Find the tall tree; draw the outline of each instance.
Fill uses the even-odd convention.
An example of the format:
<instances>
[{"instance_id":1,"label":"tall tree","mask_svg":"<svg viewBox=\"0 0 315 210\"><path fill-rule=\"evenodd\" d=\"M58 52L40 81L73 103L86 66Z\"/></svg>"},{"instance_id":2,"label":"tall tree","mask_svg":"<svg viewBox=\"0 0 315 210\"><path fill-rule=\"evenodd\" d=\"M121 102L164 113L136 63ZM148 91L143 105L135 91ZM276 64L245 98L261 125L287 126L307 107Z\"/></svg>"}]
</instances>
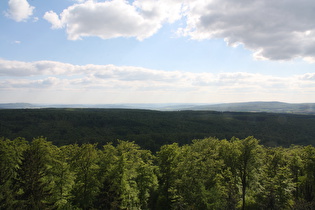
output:
<instances>
[{"instance_id":1,"label":"tall tree","mask_svg":"<svg viewBox=\"0 0 315 210\"><path fill-rule=\"evenodd\" d=\"M49 176L51 165L51 142L47 142L45 138L37 138L32 141L30 145L23 153L23 159L17 171L16 185L19 190L18 198L19 202L17 206L22 209L36 209L34 210L44 209L48 206L53 205L49 201L51 194L51 181Z\"/></svg>"},{"instance_id":2,"label":"tall tree","mask_svg":"<svg viewBox=\"0 0 315 210\"><path fill-rule=\"evenodd\" d=\"M119 208L120 198L117 186L113 186L116 178L113 172L118 159L117 154L117 149L111 144L113 143L109 143L105 145L104 144L103 149L99 155L100 159L99 165L100 169L98 175L98 179L100 182L100 190L96 198L95 203L95 207L99 208L100 209L115 209Z\"/></svg>"},{"instance_id":3,"label":"tall tree","mask_svg":"<svg viewBox=\"0 0 315 210\"><path fill-rule=\"evenodd\" d=\"M236 209L241 197L240 190L239 191L241 184L239 173L239 168L238 166L239 162L239 158L241 154L241 152L238 145L239 144L239 140L235 138L233 138L229 141L224 139L220 141L219 153L220 159L222 159L224 163L222 167L222 179L223 179L221 183L225 188L226 209L232 210Z\"/></svg>"},{"instance_id":4,"label":"tall tree","mask_svg":"<svg viewBox=\"0 0 315 210\"><path fill-rule=\"evenodd\" d=\"M291 176L294 186L293 194L295 201L298 201L301 196L300 190L301 180L301 176L303 176L304 170L303 172L304 166L304 164L302 158L304 152L304 147L300 146L292 145L287 152L288 152L288 158L287 160L290 171Z\"/></svg>"},{"instance_id":5,"label":"tall tree","mask_svg":"<svg viewBox=\"0 0 315 210\"><path fill-rule=\"evenodd\" d=\"M99 169L99 164L98 166L99 158L98 151L96 148L96 144L84 144L80 146L81 147L76 146L76 151L74 151L71 162L72 168L76 175L75 184L73 187L73 203L79 207L83 209L87 209L92 208L96 197L98 193L100 184L98 178L97 180L97 176Z\"/></svg>"},{"instance_id":6,"label":"tall tree","mask_svg":"<svg viewBox=\"0 0 315 210\"><path fill-rule=\"evenodd\" d=\"M158 205L162 209L171 209L173 203L177 201L178 198L177 195L175 184L175 182L178 176L178 171L177 167L179 163L180 149L177 143L174 143L170 145L165 145L161 147L160 151L157 152L157 162L159 169L159 196Z\"/></svg>"},{"instance_id":7,"label":"tall tree","mask_svg":"<svg viewBox=\"0 0 315 210\"><path fill-rule=\"evenodd\" d=\"M303 176L300 177L301 182L300 189L301 198L305 200L307 202L315 206L315 148L312 146L308 146L304 148L302 159L303 158L304 171Z\"/></svg>"},{"instance_id":8,"label":"tall tree","mask_svg":"<svg viewBox=\"0 0 315 210\"><path fill-rule=\"evenodd\" d=\"M151 191L157 186L157 179L155 173L155 168L153 165L153 157L149 151L145 150L141 150L139 146L133 142L123 141L119 140L116 148L110 144L108 144L103 147L103 151L101 155L100 172L100 178L102 181L102 185L100 193L98 197L99 200L98 205L103 208L110 209L131 209L136 208L147 209L149 204L149 199Z\"/></svg>"},{"instance_id":9,"label":"tall tree","mask_svg":"<svg viewBox=\"0 0 315 210\"><path fill-rule=\"evenodd\" d=\"M22 160L22 152L27 148L27 143L24 139L20 138L15 139L12 141L8 139L1 138L0 141L0 209L13 209L15 201L13 187L13 180L16 179L17 174L16 172L20 165Z\"/></svg>"},{"instance_id":10,"label":"tall tree","mask_svg":"<svg viewBox=\"0 0 315 210\"><path fill-rule=\"evenodd\" d=\"M260 205L263 209L271 209L269 210L278 209L289 209L293 202L293 195L294 185L291 173L288 162L289 155L288 150L280 147L278 148L266 148L263 161L264 165L261 167L263 168L262 175L260 182L263 188L259 195L256 199L261 202Z\"/></svg>"},{"instance_id":11,"label":"tall tree","mask_svg":"<svg viewBox=\"0 0 315 210\"><path fill-rule=\"evenodd\" d=\"M213 209L224 208L226 203L223 196L224 192L222 188L222 170L223 162L219 156L219 139L211 138L200 140L194 140L192 145L182 147L181 156L178 169L180 176L175 182L181 201L179 206L180 208L199 209Z\"/></svg>"},{"instance_id":12,"label":"tall tree","mask_svg":"<svg viewBox=\"0 0 315 210\"><path fill-rule=\"evenodd\" d=\"M71 162L70 160L71 156L69 156L69 149L71 150L73 146L64 146L60 147L52 147L52 153L53 157L50 171L51 171L51 178L53 186L52 189L52 193L51 202L54 203L54 207L59 209L62 208L70 208L71 206L70 200L72 199L71 190L73 189L75 178L75 173L71 170L70 166Z\"/></svg>"},{"instance_id":13,"label":"tall tree","mask_svg":"<svg viewBox=\"0 0 315 210\"><path fill-rule=\"evenodd\" d=\"M238 148L240 152L238 157L238 168L239 176L241 180L241 188L242 206L242 210L246 209L246 205L250 205L252 204L247 204L246 201L247 191L251 188L253 188L255 184L257 184L257 179L259 174L257 170L259 170L261 166L262 155L262 149L260 145L259 144L258 140L253 137L248 137L242 140L238 140L236 139L238 146Z\"/></svg>"},{"instance_id":14,"label":"tall tree","mask_svg":"<svg viewBox=\"0 0 315 210\"><path fill-rule=\"evenodd\" d=\"M139 192L138 197L139 197L140 207L142 209L149 209L150 207L150 199L154 199L152 194L154 194L157 188L158 184L157 177L156 173L157 167L153 165L153 158L154 158L150 151L146 150L141 150L140 152L139 150L140 160L138 163L137 170L136 168L137 174L136 181Z\"/></svg>"}]
</instances>

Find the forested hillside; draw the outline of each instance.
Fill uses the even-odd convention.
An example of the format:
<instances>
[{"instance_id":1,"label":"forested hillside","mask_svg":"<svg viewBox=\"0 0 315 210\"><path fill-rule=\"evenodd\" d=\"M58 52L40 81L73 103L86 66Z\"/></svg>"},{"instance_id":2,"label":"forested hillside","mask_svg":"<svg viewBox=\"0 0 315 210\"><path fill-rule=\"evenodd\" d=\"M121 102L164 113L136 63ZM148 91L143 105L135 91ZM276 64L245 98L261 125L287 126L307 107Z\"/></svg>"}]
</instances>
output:
<instances>
[{"instance_id":1,"label":"forested hillside","mask_svg":"<svg viewBox=\"0 0 315 210\"><path fill-rule=\"evenodd\" d=\"M116 142L117 139L134 141L144 149L148 149L154 152L158 150L162 145L175 142L179 143L180 145L188 143L193 139L202 139L211 136L221 139L229 139L235 136L239 138L245 138L248 136L253 136L258 139L263 145L272 146L283 146L287 147L292 144L305 145L315 145L315 115L305 115L262 113L230 112L192 111L176 111L168 112L144 110L108 109L19 109L15 110L0 110L0 136L11 139L19 137L23 137L30 141L35 137L44 136L50 141L59 146L75 143L96 143L105 144L108 142Z\"/></svg>"},{"instance_id":2,"label":"forested hillside","mask_svg":"<svg viewBox=\"0 0 315 210\"><path fill-rule=\"evenodd\" d=\"M315 150L314 146L268 147L261 145L253 136L242 139L220 140L213 138L192 141L192 143L181 146L176 143L163 145L155 155L132 142L121 141L115 146L111 144L102 145L90 144L72 144L58 147L43 138L38 138L28 142L21 138L11 140L0 138L0 209L173 209L220 209L224 210L243 209L314 209L315 205Z\"/></svg>"},{"instance_id":3,"label":"forested hillside","mask_svg":"<svg viewBox=\"0 0 315 210\"><path fill-rule=\"evenodd\" d=\"M144 110L107 109L19 109L15 110L0 110L0 149L0 209L227 209L315 209L315 150L314 146L315 128L315 116L311 115L197 111L185 111L167 112Z\"/></svg>"}]
</instances>

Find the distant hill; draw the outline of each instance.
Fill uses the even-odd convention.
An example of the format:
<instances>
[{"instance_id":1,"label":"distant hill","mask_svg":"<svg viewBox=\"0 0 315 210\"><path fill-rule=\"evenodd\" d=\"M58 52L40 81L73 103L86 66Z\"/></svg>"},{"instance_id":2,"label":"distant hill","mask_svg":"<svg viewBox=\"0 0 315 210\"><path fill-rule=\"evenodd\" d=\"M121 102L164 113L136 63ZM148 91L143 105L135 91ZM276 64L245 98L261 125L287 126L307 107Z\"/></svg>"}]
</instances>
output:
<instances>
[{"instance_id":1,"label":"distant hill","mask_svg":"<svg viewBox=\"0 0 315 210\"><path fill-rule=\"evenodd\" d=\"M201 104L193 103L195 104L177 103L133 103L111 104L42 104L20 103L0 103L0 109L28 109L49 108L88 108L109 109L136 109L157 110L169 111L180 110L184 110L197 106L204 105L206 104Z\"/></svg>"},{"instance_id":2,"label":"distant hill","mask_svg":"<svg viewBox=\"0 0 315 210\"><path fill-rule=\"evenodd\" d=\"M146 104L142 103L134 104L73 104L41 104L19 103L10 103L0 104L0 109L27 109L50 108L83 108L122 109L144 109L148 110L171 111L181 111L185 110L202 111L234 112L257 112L280 113L307 114L315 114L315 103L300 103L292 104L294 103L274 102L245 102L241 103L230 103L214 104L174 103L156 103Z\"/></svg>"},{"instance_id":3,"label":"distant hill","mask_svg":"<svg viewBox=\"0 0 315 210\"><path fill-rule=\"evenodd\" d=\"M33 104L27 103L1 103L0 105L0 109L24 109L35 108L39 108L39 106Z\"/></svg>"},{"instance_id":4,"label":"distant hill","mask_svg":"<svg viewBox=\"0 0 315 210\"><path fill-rule=\"evenodd\" d=\"M194 106L189 108L189 110L204 110L219 111L226 112L224 111L239 112L262 112L279 113L283 113L306 114L315 114L315 103L303 103L297 104L278 102L246 102L244 103L228 103L222 104L208 105Z\"/></svg>"}]
</instances>

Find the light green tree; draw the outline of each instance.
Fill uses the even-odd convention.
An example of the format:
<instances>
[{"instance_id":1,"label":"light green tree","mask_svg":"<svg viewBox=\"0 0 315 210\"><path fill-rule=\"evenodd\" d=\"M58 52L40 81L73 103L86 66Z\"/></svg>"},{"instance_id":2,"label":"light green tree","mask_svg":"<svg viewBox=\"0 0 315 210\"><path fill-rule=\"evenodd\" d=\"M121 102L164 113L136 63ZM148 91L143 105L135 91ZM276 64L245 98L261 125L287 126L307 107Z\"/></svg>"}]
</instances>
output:
<instances>
[{"instance_id":1,"label":"light green tree","mask_svg":"<svg viewBox=\"0 0 315 210\"><path fill-rule=\"evenodd\" d=\"M223 209L226 204L224 197L225 190L222 184L223 179L222 174L223 160L219 156L219 139L211 138L200 140L194 140L192 145L182 147L180 162L178 168L180 175L176 183L179 195L182 200L179 207L186 209Z\"/></svg>"},{"instance_id":2,"label":"light green tree","mask_svg":"<svg viewBox=\"0 0 315 210\"><path fill-rule=\"evenodd\" d=\"M77 150L73 152L73 155L71 161L71 165L72 169L75 173L76 177L72 192L73 196L73 204L83 209L88 209L92 208L96 197L99 191L100 184L98 179L99 167L98 163L99 161L99 157L98 152L96 148L96 144L84 144L80 146L81 147L76 146Z\"/></svg>"},{"instance_id":3,"label":"light green tree","mask_svg":"<svg viewBox=\"0 0 315 210\"><path fill-rule=\"evenodd\" d=\"M263 209L290 209L293 204L293 195L294 185L291 172L289 166L288 161L289 157L288 149L280 148L265 148L265 152L263 160L263 170L262 177L260 181L263 188L259 195L256 199L261 202L260 205Z\"/></svg>"},{"instance_id":4,"label":"light green tree","mask_svg":"<svg viewBox=\"0 0 315 210\"><path fill-rule=\"evenodd\" d=\"M219 154L220 159L222 159L224 163L222 167L222 180L221 185L225 190L225 195L224 195L226 202L225 209L232 210L236 209L241 199L241 180L239 170L239 158L241 154L239 147L239 142L240 140L236 138L233 138L229 141L224 139L220 141Z\"/></svg>"},{"instance_id":5,"label":"light green tree","mask_svg":"<svg viewBox=\"0 0 315 210\"><path fill-rule=\"evenodd\" d=\"M178 172L178 168L180 153L180 148L176 142L170 145L163 145L157 153L157 164L159 168L158 181L159 179L159 196L158 200L157 205L160 209L171 209L173 204L177 202L179 198L175 183L179 176Z\"/></svg>"},{"instance_id":6,"label":"light green tree","mask_svg":"<svg viewBox=\"0 0 315 210\"><path fill-rule=\"evenodd\" d=\"M71 207L71 202L70 202L73 197L71 193L75 182L75 173L71 170L70 166L71 162L70 160L71 156L68 155L69 151L68 150L72 148L72 144L71 146L53 147L51 152L53 157L50 171L50 176L52 188L52 193L51 202L54 203L54 207L58 209L66 209Z\"/></svg>"},{"instance_id":7,"label":"light green tree","mask_svg":"<svg viewBox=\"0 0 315 210\"><path fill-rule=\"evenodd\" d=\"M241 140L235 139L236 148L234 148L239 150L239 156L235 158L239 161L237 163L238 173L240 178L241 184L241 196L242 200L241 209L243 210L247 208L252 208L256 205L254 197L255 193L259 192L259 187L258 182L260 173L259 171L261 168L263 155L262 157L262 148L260 144L259 146L259 141L253 137L248 137Z\"/></svg>"}]
</instances>

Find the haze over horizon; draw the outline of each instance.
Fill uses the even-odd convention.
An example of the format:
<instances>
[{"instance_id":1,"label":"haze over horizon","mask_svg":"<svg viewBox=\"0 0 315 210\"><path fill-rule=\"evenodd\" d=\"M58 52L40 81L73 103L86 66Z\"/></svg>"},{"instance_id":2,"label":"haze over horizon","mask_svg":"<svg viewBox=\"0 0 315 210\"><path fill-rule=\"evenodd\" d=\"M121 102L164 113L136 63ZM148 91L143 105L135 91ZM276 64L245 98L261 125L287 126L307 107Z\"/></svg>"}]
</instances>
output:
<instances>
[{"instance_id":1,"label":"haze over horizon","mask_svg":"<svg viewBox=\"0 0 315 210\"><path fill-rule=\"evenodd\" d=\"M207 0L203 1L193 0L62 0L5 0L0 2L0 23L1 27L0 38L0 103L12 103L81 104L144 103L218 103L260 101L278 101L290 103L315 103L315 2L311 0L295 1L291 0L281 1L254 0L250 1Z\"/></svg>"}]
</instances>

